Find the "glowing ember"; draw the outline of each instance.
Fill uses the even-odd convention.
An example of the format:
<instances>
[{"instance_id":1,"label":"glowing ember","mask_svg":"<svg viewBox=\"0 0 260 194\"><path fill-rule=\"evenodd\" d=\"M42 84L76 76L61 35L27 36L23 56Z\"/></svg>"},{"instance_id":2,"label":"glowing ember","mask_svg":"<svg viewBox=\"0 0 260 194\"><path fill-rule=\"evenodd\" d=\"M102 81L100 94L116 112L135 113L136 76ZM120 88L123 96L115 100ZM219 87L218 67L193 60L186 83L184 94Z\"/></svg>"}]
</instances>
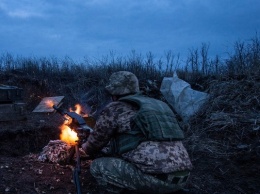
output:
<instances>
[{"instance_id":1,"label":"glowing ember","mask_svg":"<svg viewBox=\"0 0 260 194\"><path fill-rule=\"evenodd\" d=\"M78 114L82 113L81 112L81 106L78 104L76 104L75 106L76 110L74 111ZM70 111L73 111L71 108Z\"/></svg>"},{"instance_id":2,"label":"glowing ember","mask_svg":"<svg viewBox=\"0 0 260 194\"><path fill-rule=\"evenodd\" d=\"M72 130L68 125L72 122L72 119L70 118L67 119L69 120L65 120L62 126L60 126L61 131L60 138L63 141L69 144L74 145L77 140L78 140L77 133ZM76 104L75 107L76 108L75 112L78 114L80 114L81 110L81 106L78 104ZM74 111L72 110L70 109L70 111Z\"/></svg>"},{"instance_id":3,"label":"glowing ember","mask_svg":"<svg viewBox=\"0 0 260 194\"><path fill-rule=\"evenodd\" d=\"M51 100L47 100L45 103L47 107L52 107L54 104L55 103Z\"/></svg>"}]
</instances>

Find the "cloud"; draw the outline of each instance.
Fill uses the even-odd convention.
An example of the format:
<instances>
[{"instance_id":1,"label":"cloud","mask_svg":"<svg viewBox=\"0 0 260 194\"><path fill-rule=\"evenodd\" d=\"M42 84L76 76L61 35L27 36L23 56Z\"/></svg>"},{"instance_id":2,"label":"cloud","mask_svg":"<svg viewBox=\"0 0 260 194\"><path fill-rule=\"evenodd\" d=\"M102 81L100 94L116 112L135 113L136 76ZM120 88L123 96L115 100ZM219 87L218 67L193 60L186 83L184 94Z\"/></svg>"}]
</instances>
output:
<instances>
[{"instance_id":1,"label":"cloud","mask_svg":"<svg viewBox=\"0 0 260 194\"><path fill-rule=\"evenodd\" d=\"M57 55L64 55L64 53L73 56L93 55L109 53L109 50L115 50L120 53L127 53L132 49L144 52L152 51L162 53L166 50L172 49L178 53L182 54L192 47L200 47L201 42L210 42L212 49L215 44L222 53L223 48L220 44L225 44L227 40L231 42L238 37L250 36L250 32L259 29L259 13L258 8L260 5L260 0L220 0L216 1L210 0L183 0L185 1L164 0L82 0L0 0L0 15L5 17L0 17L1 26L0 31L1 42L0 49L16 49L24 53L32 51L36 53L51 53Z\"/></svg>"},{"instance_id":2,"label":"cloud","mask_svg":"<svg viewBox=\"0 0 260 194\"><path fill-rule=\"evenodd\" d=\"M41 14L26 10L15 10L13 11L9 11L8 10L7 15L11 17L24 19L34 17L43 17L43 15Z\"/></svg>"},{"instance_id":3,"label":"cloud","mask_svg":"<svg viewBox=\"0 0 260 194\"><path fill-rule=\"evenodd\" d=\"M0 4L0 10L2 10L4 14L12 18L26 19L31 18L40 17L44 17L45 15L44 10L44 6L41 5L43 5L40 1L34 0L36 1L22 0L21 0L18 2L14 0L2 0L2 2Z\"/></svg>"},{"instance_id":4,"label":"cloud","mask_svg":"<svg viewBox=\"0 0 260 194\"><path fill-rule=\"evenodd\" d=\"M62 36L59 34L52 33L54 34L49 33L51 34L47 34L46 36L51 39L56 40L61 39Z\"/></svg>"},{"instance_id":5,"label":"cloud","mask_svg":"<svg viewBox=\"0 0 260 194\"><path fill-rule=\"evenodd\" d=\"M96 5L94 6L99 5L100 5L100 6L111 2L111 0L89 0L84 3L87 5Z\"/></svg>"}]
</instances>

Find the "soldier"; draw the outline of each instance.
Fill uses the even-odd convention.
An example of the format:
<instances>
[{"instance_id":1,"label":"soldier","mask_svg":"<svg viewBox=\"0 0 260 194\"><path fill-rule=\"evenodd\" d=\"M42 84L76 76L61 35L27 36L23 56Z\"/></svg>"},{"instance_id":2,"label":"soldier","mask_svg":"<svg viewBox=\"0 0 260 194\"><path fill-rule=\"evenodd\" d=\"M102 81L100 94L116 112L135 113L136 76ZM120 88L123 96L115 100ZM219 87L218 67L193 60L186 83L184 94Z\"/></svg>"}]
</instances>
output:
<instances>
[{"instance_id":1,"label":"soldier","mask_svg":"<svg viewBox=\"0 0 260 194\"><path fill-rule=\"evenodd\" d=\"M172 110L163 102L153 98L143 96L139 90L139 82L137 78L133 73L126 71L119 71L111 75L106 90L111 94L113 102L109 103L104 109L97 120L93 133L88 138L87 142L81 146L89 156L94 155L101 150L107 156L94 159L90 167L90 171L97 181L101 188L106 189L108 193L121 193L127 190L132 192L145 193L154 193L158 194L167 193L171 193L182 189L185 185L189 176L192 165L187 152L182 143L184 135Z\"/></svg>"}]
</instances>

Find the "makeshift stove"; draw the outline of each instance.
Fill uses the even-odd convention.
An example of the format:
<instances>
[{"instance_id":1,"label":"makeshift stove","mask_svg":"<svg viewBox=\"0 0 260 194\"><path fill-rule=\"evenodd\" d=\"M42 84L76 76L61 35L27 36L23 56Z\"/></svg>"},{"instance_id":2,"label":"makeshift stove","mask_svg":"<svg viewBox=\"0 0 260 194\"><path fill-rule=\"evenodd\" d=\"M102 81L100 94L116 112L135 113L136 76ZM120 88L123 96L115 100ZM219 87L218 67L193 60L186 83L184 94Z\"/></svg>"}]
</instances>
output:
<instances>
[{"instance_id":1,"label":"makeshift stove","mask_svg":"<svg viewBox=\"0 0 260 194\"><path fill-rule=\"evenodd\" d=\"M33 112L38 113L53 113L58 112L63 115L64 121L60 128L60 140L51 140L43 149L38 158L39 161L44 162L49 162L63 164L67 164L71 162L75 157L75 148L78 144L82 143L82 138L88 136L95 124L95 119L87 114L83 112L81 107L79 104L75 105L75 112L70 107L69 111L65 111L59 107L61 107L64 96L58 96L54 97L49 97L43 98L39 105L35 108ZM85 158L87 157L85 153L81 148L77 148L78 151L81 158Z\"/></svg>"},{"instance_id":2,"label":"makeshift stove","mask_svg":"<svg viewBox=\"0 0 260 194\"><path fill-rule=\"evenodd\" d=\"M25 104L23 101L23 89L15 86L11 86L5 85L0 84L0 121L15 121L22 120L26 119L26 113L25 115L26 109Z\"/></svg>"}]
</instances>

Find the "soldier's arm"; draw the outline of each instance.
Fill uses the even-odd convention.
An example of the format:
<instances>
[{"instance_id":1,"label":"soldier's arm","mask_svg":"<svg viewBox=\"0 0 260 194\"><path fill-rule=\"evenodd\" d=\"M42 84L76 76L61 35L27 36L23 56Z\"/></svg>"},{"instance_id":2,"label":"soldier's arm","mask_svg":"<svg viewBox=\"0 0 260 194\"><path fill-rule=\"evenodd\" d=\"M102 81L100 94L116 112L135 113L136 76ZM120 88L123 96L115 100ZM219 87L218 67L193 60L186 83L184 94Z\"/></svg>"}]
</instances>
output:
<instances>
[{"instance_id":1,"label":"soldier's arm","mask_svg":"<svg viewBox=\"0 0 260 194\"><path fill-rule=\"evenodd\" d=\"M94 154L101 150L104 146L106 146L116 132L117 128L117 125L116 120L117 114L115 110L114 111L113 103L112 105L110 104L102 111L96 123L94 130L90 135L88 139L83 148L89 156L90 155Z\"/></svg>"}]
</instances>

